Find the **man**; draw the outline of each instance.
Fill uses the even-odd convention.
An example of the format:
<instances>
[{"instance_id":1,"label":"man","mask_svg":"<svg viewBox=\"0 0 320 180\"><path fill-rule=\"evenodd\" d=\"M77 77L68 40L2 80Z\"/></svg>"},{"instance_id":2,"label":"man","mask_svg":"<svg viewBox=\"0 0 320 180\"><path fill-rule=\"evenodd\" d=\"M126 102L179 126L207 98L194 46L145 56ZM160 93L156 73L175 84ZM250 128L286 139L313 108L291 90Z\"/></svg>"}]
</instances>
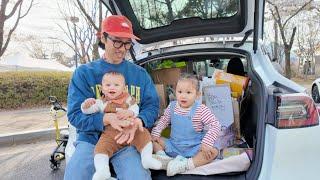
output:
<instances>
[{"instance_id":1,"label":"man","mask_svg":"<svg viewBox=\"0 0 320 180\"><path fill-rule=\"evenodd\" d=\"M98 140L100 133L104 130L104 126L109 125L121 131L116 141L120 144L131 142L137 129L142 129L142 125L150 129L158 115L159 105L159 100L153 83L147 72L141 67L127 61L124 58L127 52L131 47L133 38L139 40L133 33L131 22L125 16L117 16L115 15L105 18L102 23L101 40L105 48L105 53L103 58L88 64L83 65L76 69L70 82L68 94L68 118L71 124L77 128L78 137L75 146L75 151L66 168L65 179L78 179L91 180L95 171L94 166L94 147ZM116 114L110 113L105 114L97 113L90 115L86 115L82 113L80 107L82 102L88 98L100 98L100 93L101 81L104 74L110 71L114 71L124 74L127 85L128 91L136 100L141 108L138 117L135 119L134 124L127 127L117 118ZM142 179L151 179L150 172L142 167L140 155L134 147L129 146L120 150L111 157L110 160L113 166L118 179Z\"/></svg>"}]
</instances>

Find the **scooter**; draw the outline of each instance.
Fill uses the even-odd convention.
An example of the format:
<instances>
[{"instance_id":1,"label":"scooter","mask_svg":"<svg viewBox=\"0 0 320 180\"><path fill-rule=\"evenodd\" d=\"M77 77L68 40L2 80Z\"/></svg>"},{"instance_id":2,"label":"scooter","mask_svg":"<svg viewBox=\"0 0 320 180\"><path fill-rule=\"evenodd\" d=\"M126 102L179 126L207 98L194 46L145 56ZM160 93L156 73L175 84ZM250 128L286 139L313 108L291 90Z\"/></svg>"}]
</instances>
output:
<instances>
[{"instance_id":1,"label":"scooter","mask_svg":"<svg viewBox=\"0 0 320 180\"><path fill-rule=\"evenodd\" d=\"M55 140L57 144L57 146L52 153L50 158L49 161L51 162L50 167L52 170L56 170L60 168L61 162L65 157L65 149L68 141L69 135L69 134L68 130L64 130L60 131L59 127L58 120L66 115L67 111L63 108L61 104L55 96L49 96L49 100L51 104L50 112L50 116L52 117L54 124L56 135Z\"/></svg>"}]
</instances>

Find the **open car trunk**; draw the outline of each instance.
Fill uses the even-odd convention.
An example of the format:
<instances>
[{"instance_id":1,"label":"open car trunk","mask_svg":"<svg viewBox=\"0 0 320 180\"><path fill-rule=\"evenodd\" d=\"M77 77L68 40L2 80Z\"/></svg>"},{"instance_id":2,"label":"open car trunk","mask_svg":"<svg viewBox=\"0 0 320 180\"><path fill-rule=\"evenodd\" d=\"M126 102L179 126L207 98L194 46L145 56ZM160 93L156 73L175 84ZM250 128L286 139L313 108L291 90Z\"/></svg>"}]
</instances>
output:
<instances>
[{"instance_id":1,"label":"open car trunk","mask_svg":"<svg viewBox=\"0 0 320 180\"><path fill-rule=\"evenodd\" d=\"M262 161L264 136L263 138L262 136L264 129L263 117L266 101L265 91L262 87L262 82L252 69L251 66L251 59L250 55L243 51L235 52L229 52L225 50L220 50L207 49L202 52L198 49L196 54L190 51L186 52L177 52L177 54L166 54L158 55L155 57L150 56L139 61L136 63L147 69L157 86L161 83L154 73L158 69L169 69L180 68L182 72L197 74L200 78L212 78L214 71L219 70L233 69L237 73L242 67L236 67L239 65L233 64L233 68L228 67L229 60L235 57L240 58L243 64L243 72L245 77L248 77L249 81L242 95L237 98L232 98L238 100L239 104L240 133L245 142L232 147L242 148L246 147L250 149L252 154L248 154L249 166L245 171L235 172L234 171L221 173L207 176L190 174L176 175L173 177L167 177L165 171L152 171L152 179L213 179L227 179L232 177L232 179L256 179L261 167ZM158 92L161 102L164 94L165 98L168 102L164 104L161 104L162 112L170 100L170 93L174 87L167 84L169 82L163 82L165 90L163 94ZM174 72L169 79L177 79ZM171 76L167 74L162 75L166 77Z\"/></svg>"}]
</instances>

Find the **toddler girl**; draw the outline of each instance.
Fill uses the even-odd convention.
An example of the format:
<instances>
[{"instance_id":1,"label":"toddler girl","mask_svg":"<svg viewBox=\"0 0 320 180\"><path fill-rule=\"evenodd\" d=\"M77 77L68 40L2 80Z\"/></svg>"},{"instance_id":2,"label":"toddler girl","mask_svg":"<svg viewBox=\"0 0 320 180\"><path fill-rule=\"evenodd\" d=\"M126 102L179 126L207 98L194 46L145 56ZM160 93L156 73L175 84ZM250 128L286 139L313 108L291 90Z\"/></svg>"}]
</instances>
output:
<instances>
[{"instance_id":1,"label":"toddler girl","mask_svg":"<svg viewBox=\"0 0 320 180\"><path fill-rule=\"evenodd\" d=\"M199 166L207 164L215 159L218 154L218 150L213 145L220 132L220 123L212 113L209 108L196 100L201 95L199 91L200 86L199 82L195 76L187 74L182 74L178 81L176 88L176 95L177 101L171 102L165 111L158 124L153 129L151 135L152 135L154 151L156 152L155 158L161 161L162 165L162 169L167 169L167 176L172 176L178 173L181 173ZM169 139L160 138L161 131L171 124L171 131Z\"/></svg>"}]
</instances>

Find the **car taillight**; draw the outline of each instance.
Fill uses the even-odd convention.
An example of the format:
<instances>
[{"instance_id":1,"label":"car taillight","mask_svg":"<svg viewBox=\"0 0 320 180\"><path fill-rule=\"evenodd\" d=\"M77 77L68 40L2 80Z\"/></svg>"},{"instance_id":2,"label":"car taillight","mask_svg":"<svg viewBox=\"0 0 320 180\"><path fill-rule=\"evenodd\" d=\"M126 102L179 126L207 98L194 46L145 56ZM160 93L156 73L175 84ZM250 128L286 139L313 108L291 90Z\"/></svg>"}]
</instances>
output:
<instances>
[{"instance_id":1,"label":"car taillight","mask_svg":"<svg viewBox=\"0 0 320 180\"><path fill-rule=\"evenodd\" d=\"M276 97L277 103L276 114L275 118L276 118L275 124L277 128L298 128L305 127L314 126L319 124L319 116L317 108L314 102L311 97L304 93L295 93L293 94L286 94L280 95Z\"/></svg>"}]
</instances>

